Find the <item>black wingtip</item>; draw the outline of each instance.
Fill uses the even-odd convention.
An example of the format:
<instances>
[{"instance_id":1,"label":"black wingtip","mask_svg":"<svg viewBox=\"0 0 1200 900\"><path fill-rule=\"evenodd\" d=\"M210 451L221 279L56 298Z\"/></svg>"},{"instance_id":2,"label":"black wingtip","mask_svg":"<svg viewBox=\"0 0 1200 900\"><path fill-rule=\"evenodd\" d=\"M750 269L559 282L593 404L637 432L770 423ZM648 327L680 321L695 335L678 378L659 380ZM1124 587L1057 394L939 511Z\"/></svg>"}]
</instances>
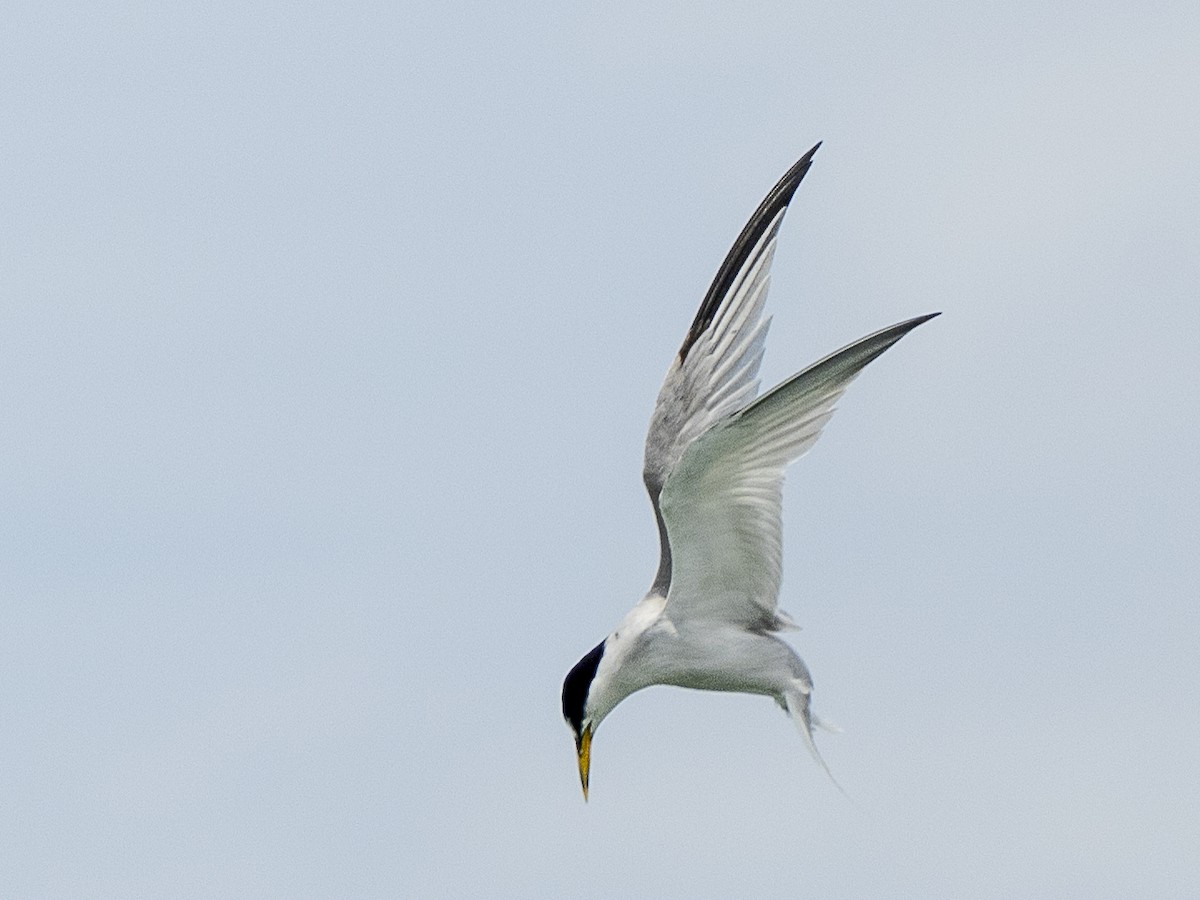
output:
<instances>
[{"instance_id":1,"label":"black wingtip","mask_svg":"<svg viewBox=\"0 0 1200 900\"><path fill-rule=\"evenodd\" d=\"M813 157L823 142L818 142L785 173L763 200L746 224L721 265L699 309L679 352L680 360L685 359L691 347L712 321L730 287L755 246L776 215L789 205L799 185L812 165Z\"/></svg>"},{"instance_id":2,"label":"black wingtip","mask_svg":"<svg viewBox=\"0 0 1200 900\"><path fill-rule=\"evenodd\" d=\"M761 214L769 212L767 221L780 209L785 207L789 204L799 185L811 167L816 152L821 146L823 142L818 142L797 161L780 179L764 200L748 224L753 223Z\"/></svg>"},{"instance_id":3,"label":"black wingtip","mask_svg":"<svg viewBox=\"0 0 1200 900\"><path fill-rule=\"evenodd\" d=\"M886 346L890 346L902 337L922 324L941 315L940 311L929 313L908 319L880 331L875 334L880 335L887 333L894 335L894 339Z\"/></svg>"}]
</instances>

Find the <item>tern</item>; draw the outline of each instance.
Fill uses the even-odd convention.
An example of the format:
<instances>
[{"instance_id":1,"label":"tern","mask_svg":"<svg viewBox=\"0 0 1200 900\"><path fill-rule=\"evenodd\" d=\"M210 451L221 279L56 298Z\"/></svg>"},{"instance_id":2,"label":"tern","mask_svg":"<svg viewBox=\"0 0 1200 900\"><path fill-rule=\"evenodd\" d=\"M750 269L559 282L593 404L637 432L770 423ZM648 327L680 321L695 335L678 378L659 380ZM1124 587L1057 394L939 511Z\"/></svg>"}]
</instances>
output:
<instances>
[{"instance_id":1,"label":"tern","mask_svg":"<svg viewBox=\"0 0 1200 900\"><path fill-rule=\"evenodd\" d=\"M812 755L833 780L813 741L813 726L821 724L809 706L814 682L796 651L777 634L797 627L778 606L782 567L781 536L782 484L786 467L814 444L847 386L866 366L914 328L939 314L922 315L873 333L820 360L756 399L759 369L770 319L762 317L778 230L794 194L810 167L819 142L787 171L754 212L722 263L667 373L652 414L645 449L643 479L650 498L660 538L660 562L650 590L607 637L581 658L564 679L562 713L574 735L582 793L587 800L593 735L600 724L624 698L648 686L663 685L770 696L791 717Z\"/></svg>"}]
</instances>

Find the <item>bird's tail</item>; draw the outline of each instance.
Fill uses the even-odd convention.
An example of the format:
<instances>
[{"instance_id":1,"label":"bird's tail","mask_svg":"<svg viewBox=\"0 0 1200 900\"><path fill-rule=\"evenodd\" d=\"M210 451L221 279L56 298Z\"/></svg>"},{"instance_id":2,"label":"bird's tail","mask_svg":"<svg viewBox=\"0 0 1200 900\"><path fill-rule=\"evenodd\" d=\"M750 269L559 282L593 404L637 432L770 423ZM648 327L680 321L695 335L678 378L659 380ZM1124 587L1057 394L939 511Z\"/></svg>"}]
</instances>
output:
<instances>
[{"instance_id":1,"label":"bird's tail","mask_svg":"<svg viewBox=\"0 0 1200 900\"><path fill-rule=\"evenodd\" d=\"M840 730L821 721L812 713L810 703L811 685L803 680L796 678L791 689L785 692L782 704L799 731L808 749L815 760L824 771L832 784L845 796L849 796L833 775L817 748L813 736L813 727L818 726L833 731Z\"/></svg>"}]
</instances>

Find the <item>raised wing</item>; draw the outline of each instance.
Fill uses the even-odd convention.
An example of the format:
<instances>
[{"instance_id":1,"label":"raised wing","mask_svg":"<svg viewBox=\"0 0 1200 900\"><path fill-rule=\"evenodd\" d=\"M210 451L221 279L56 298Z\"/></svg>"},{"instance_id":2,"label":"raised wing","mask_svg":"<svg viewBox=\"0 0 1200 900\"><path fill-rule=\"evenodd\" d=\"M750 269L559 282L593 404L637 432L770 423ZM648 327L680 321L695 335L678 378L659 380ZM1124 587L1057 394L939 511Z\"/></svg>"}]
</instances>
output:
<instances>
[{"instance_id":1,"label":"raised wing","mask_svg":"<svg viewBox=\"0 0 1200 900\"><path fill-rule=\"evenodd\" d=\"M665 613L676 624L686 620L724 621L750 629L775 630L790 623L776 611L781 573L781 490L785 467L813 445L843 392L860 371L912 329L933 317L936 313L905 321L867 336L805 369L738 412L721 421L691 443L667 479L660 496L660 510L672 551L672 571Z\"/></svg>"},{"instance_id":2,"label":"raised wing","mask_svg":"<svg viewBox=\"0 0 1200 900\"><path fill-rule=\"evenodd\" d=\"M656 516L660 537L660 564L651 590L665 596L672 579L672 552L659 500L663 487L688 446L715 423L749 403L758 392L757 374L762 357L769 320L762 317L777 234L788 204L811 165L818 143L788 170L755 211L730 250L707 293L662 386L651 419L644 457L644 479Z\"/></svg>"}]
</instances>

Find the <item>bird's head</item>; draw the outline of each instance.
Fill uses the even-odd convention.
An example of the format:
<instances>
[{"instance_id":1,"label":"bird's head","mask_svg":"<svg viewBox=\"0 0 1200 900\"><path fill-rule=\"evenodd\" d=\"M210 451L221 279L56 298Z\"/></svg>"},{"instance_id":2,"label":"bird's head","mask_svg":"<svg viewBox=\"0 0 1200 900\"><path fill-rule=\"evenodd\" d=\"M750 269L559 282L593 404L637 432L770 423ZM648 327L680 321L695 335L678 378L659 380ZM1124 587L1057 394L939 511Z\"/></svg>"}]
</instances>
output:
<instances>
[{"instance_id":1,"label":"bird's head","mask_svg":"<svg viewBox=\"0 0 1200 900\"><path fill-rule=\"evenodd\" d=\"M590 751L593 734L604 714L590 698L598 669L605 650L606 642L601 642L576 663L567 675L563 684L562 700L563 716L572 730L575 739L580 779L585 800L587 799L590 767Z\"/></svg>"}]
</instances>

